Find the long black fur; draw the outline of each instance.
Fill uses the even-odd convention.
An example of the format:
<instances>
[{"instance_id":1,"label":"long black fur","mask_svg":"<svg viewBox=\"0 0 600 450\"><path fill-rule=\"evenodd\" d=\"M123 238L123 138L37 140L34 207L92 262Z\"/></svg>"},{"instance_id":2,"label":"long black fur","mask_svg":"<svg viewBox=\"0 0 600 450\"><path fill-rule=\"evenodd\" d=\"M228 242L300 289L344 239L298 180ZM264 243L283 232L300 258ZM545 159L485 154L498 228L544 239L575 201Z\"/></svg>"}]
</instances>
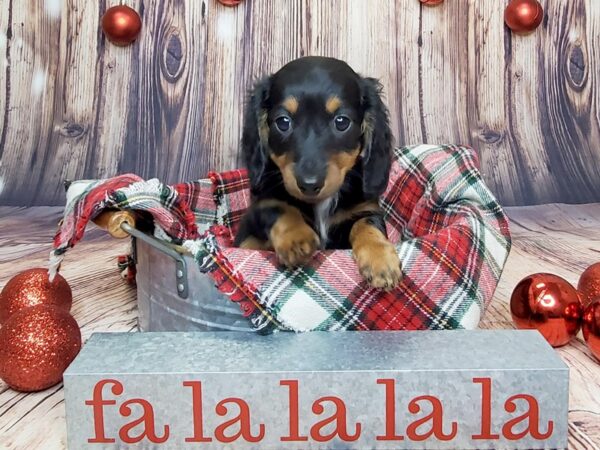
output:
<instances>
[{"instance_id":1,"label":"long black fur","mask_svg":"<svg viewBox=\"0 0 600 450\"><path fill-rule=\"evenodd\" d=\"M352 71L352 76L337 74L336 69L342 62L329 58L310 57L302 59L304 64L310 68L316 66L309 77L300 70L283 69L279 72L257 82L251 91L246 105L242 144L242 159L249 172L252 198L252 205L243 218L234 243L239 246L249 236L268 241L269 231L283 210L277 206L261 207L260 201L268 199L278 200L299 209L309 225L316 229L313 205L300 200L286 191L280 171L268 153L282 154L289 143L272 135L273 119L270 113L287 93L288 86L294 86L296 90L292 91L302 105L304 95L321 96L323 105L329 92L339 93L345 103L354 106L357 119L361 119L361 131L357 138L358 143L363 149L354 166L347 174L331 208L330 216L366 201L376 201L386 188L390 171L393 140L389 124L388 111L381 98L381 84L375 79L362 77ZM358 214L346 222L330 227L327 241L321 243L323 248L349 248L349 235L353 222L364 217L372 217L369 221L386 234L382 211L371 211ZM316 136L313 141L317 142L321 136ZM354 144L347 143L348 150Z\"/></svg>"}]
</instances>

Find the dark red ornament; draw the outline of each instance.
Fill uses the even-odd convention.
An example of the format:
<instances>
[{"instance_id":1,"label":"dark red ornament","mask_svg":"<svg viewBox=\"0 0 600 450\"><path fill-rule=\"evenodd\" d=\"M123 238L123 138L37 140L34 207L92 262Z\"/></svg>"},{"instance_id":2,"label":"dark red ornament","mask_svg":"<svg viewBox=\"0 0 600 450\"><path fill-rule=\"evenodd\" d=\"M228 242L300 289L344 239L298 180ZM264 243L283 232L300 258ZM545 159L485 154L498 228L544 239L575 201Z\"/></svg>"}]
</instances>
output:
<instances>
[{"instance_id":1,"label":"dark red ornament","mask_svg":"<svg viewBox=\"0 0 600 450\"><path fill-rule=\"evenodd\" d=\"M576 290L569 282L558 276L546 273L537 273L528 276L519 282L513 291L510 302L511 315L516 326L521 329L537 329L552 346L557 347L567 344L577 333L580 328L583 309L579 296Z\"/></svg>"},{"instance_id":2,"label":"dark red ornament","mask_svg":"<svg viewBox=\"0 0 600 450\"><path fill-rule=\"evenodd\" d=\"M585 310L583 318L583 323L582 327L583 335L585 341L592 354L600 361L600 300L596 300L589 304Z\"/></svg>"},{"instance_id":3,"label":"dark red ornament","mask_svg":"<svg viewBox=\"0 0 600 450\"><path fill-rule=\"evenodd\" d=\"M538 27L543 20L544 12L540 3L536 0L511 0L511 1L506 8L504 16L506 25L514 32L523 33L532 31Z\"/></svg>"},{"instance_id":4,"label":"dark red ornament","mask_svg":"<svg viewBox=\"0 0 600 450\"><path fill-rule=\"evenodd\" d=\"M225 6L231 7L236 6L240 4L242 0L218 0L219 2Z\"/></svg>"},{"instance_id":5,"label":"dark red ornament","mask_svg":"<svg viewBox=\"0 0 600 450\"><path fill-rule=\"evenodd\" d=\"M437 5L443 3L444 0L420 0L421 3L426 5L431 6Z\"/></svg>"},{"instance_id":6,"label":"dark red ornament","mask_svg":"<svg viewBox=\"0 0 600 450\"><path fill-rule=\"evenodd\" d=\"M140 32L142 24L139 14L133 9L124 5L118 5L108 9L102 18L102 28L108 39L116 45L124 46L129 44L137 38Z\"/></svg>"},{"instance_id":7,"label":"dark red ornament","mask_svg":"<svg viewBox=\"0 0 600 450\"><path fill-rule=\"evenodd\" d=\"M12 315L0 330L0 377L13 389L27 392L43 390L60 382L64 371L76 356L81 348L81 334L77 322L68 312L54 306L38 305L18 311Z\"/></svg>"},{"instance_id":8,"label":"dark red ornament","mask_svg":"<svg viewBox=\"0 0 600 450\"><path fill-rule=\"evenodd\" d=\"M52 283L48 279L48 270L43 268L32 268L19 273L9 280L0 293L0 325L4 323L11 315L22 309L40 304L53 305L61 308L68 312L72 304L72 292L70 287L66 280L59 274L56 275Z\"/></svg>"},{"instance_id":9,"label":"dark red ornament","mask_svg":"<svg viewBox=\"0 0 600 450\"><path fill-rule=\"evenodd\" d=\"M582 274L579 280L577 288L579 292L581 300L584 306L586 306L596 299L600 299L600 261L588 267Z\"/></svg>"}]
</instances>

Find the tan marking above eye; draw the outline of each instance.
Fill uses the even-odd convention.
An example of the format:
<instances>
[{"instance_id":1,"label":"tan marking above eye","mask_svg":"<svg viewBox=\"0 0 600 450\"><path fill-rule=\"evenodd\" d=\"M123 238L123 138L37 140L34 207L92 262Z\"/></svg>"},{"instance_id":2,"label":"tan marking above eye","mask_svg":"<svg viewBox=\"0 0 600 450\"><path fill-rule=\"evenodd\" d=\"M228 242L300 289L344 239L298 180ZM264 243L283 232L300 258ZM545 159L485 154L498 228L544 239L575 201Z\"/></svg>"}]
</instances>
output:
<instances>
[{"instance_id":1,"label":"tan marking above eye","mask_svg":"<svg viewBox=\"0 0 600 450\"><path fill-rule=\"evenodd\" d=\"M328 98L325 105L326 111L331 114L335 113L340 106L341 106L342 102L340 98L334 95Z\"/></svg>"},{"instance_id":2,"label":"tan marking above eye","mask_svg":"<svg viewBox=\"0 0 600 450\"><path fill-rule=\"evenodd\" d=\"M345 172L349 170L353 167L356 162L356 160L361 151L360 146L350 152L340 152L334 155L330 158L330 162L336 165L340 170Z\"/></svg>"},{"instance_id":3,"label":"tan marking above eye","mask_svg":"<svg viewBox=\"0 0 600 450\"><path fill-rule=\"evenodd\" d=\"M297 111L299 106L299 103L296 97L292 96L289 96L283 101L282 106L291 114L296 114Z\"/></svg>"}]
</instances>

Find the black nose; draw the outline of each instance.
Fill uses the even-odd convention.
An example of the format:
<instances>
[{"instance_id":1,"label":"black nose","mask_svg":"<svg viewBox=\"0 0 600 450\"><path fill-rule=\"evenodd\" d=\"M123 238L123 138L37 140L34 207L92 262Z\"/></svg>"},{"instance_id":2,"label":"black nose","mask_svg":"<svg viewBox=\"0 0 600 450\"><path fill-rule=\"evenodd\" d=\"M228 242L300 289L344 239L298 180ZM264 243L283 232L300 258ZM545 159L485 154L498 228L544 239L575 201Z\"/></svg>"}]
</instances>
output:
<instances>
[{"instance_id":1,"label":"black nose","mask_svg":"<svg viewBox=\"0 0 600 450\"><path fill-rule=\"evenodd\" d=\"M301 178L298 178L297 183L299 188L302 193L310 196L313 195L317 195L321 190L323 186L323 182L316 177L305 177Z\"/></svg>"}]
</instances>

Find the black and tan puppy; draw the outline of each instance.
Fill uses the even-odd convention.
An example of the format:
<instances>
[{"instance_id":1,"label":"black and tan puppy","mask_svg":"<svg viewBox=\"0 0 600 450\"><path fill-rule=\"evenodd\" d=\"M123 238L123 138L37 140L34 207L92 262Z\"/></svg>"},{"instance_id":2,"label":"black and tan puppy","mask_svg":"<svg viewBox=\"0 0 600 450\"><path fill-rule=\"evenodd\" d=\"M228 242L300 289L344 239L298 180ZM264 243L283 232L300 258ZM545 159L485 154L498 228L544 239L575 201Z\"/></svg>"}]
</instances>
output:
<instances>
[{"instance_id":1,"label":"black and tan puppy","mask_svg":"<svg viewBox=\"0 0 600 450\"><path fill-rule=\"evenodd\" d=\"M253 202L243 219L235 243L242 248L275 250L280 262L289 267L305 264L318 248L334 249L351 248L361 274L374 287L391 289L399 282L401 275L400 261L394 246L388 241L382 212L378 204L378 198L386 188L391 164L392 141L387 110L380 96L380 84L375 79L360 77L344 61L322 57L305 57L290 62L274 74L257 83L252 92L246 109L242 143L242 155L249 172Z\"/></svg>"}]
</instances>

